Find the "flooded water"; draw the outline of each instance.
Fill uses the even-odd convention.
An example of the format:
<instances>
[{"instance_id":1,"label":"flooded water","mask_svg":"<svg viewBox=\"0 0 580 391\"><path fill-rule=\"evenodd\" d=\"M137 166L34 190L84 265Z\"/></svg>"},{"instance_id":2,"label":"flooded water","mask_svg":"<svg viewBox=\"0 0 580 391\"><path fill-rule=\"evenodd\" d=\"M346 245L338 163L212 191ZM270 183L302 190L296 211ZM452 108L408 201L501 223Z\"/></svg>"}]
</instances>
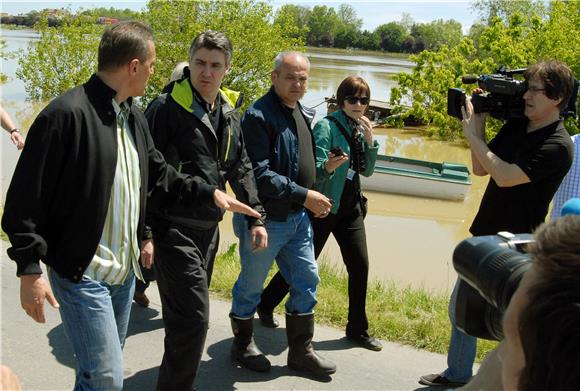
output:
<instances>
[{"instance_id":1,"label":"flooded water","mask_svg":"<svg viewBox=\"0 0 580 391\"><path fill-rule=\"evenodd\" d=\"M456 276L451 263L452 252L458 242L469 236L468 229L475 214L487 181L485 178L472 177L473 184L463 202L447 201L371 192L366 192L369 202L369 214L366 220L367 237L370 257L370 278L383 281L393 280L401 285L421 286L436 292L448 291L454 283ZM375 99L388 100L390 88L395 85L391 78L393 74L410 70L412 64L406 60L384 56L350 54L310 51L309 54L312 66L308 91L303 100L306 105L315 106L334 93L340 82L348 75L359 74L368 81ZM470 151L462 146L423 138L417 129L391 129L379 128L374 131L384 153L424 160L458 162L470 165ZM17 125L25 132L42 106L26 102L23 82L15 78L16 59L2 61L2 72L10 76L9 82L1 86L1 103L16 121ZM2 133L0 138L1 150L1 188L3 201L19 153L11 143L7 134ZM24 48L34 36L33 32L3 30L2 35L8 46L9 51ZM236 242L231 226L231 217L229 213L222 224L222 248ZM324 251L325 256L339 267L343 268L338 247L332 237ZM326 115L326 105L319 105L317 119Z\"/></svg>"}]
</instances>

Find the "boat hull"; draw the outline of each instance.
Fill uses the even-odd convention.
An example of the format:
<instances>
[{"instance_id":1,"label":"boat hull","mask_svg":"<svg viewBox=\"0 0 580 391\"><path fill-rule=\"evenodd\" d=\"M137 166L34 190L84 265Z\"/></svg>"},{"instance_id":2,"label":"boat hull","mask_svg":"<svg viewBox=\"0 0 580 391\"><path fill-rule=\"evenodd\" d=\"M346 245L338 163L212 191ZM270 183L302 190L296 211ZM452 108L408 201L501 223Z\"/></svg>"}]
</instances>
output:
<instances>
[{"instance_id":1,"label":"boat hull","mask_svg":"<svg viewBox=\"0 0 580 391\"><path fill-rule=\"evenodd\" d=\"M409 195L413 196L460 201L464 200L471 185L471 180L468 168L462 164L442 162L438 163L385 155L379 155L377 161L373 175L369 177L361 177L361 183L363 190Z\"/></svg>"}]
</instances>

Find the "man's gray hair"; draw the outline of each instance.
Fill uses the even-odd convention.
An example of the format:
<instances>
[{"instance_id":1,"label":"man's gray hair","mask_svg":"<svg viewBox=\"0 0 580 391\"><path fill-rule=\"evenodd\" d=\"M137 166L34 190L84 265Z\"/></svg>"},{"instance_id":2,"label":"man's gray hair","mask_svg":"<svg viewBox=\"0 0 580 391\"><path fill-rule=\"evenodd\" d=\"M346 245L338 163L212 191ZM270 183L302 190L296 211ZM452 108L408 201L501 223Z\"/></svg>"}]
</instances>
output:
<instances>
[{"instance_id":1,"label":"man's gray hair","mask_svg":"<svg viewBox=\"0 0 580 391\"><path fill-rule=\"evenodd\" d=\"M295 51L283 51L285 52L280 52L276 57L274 61L274 71L278 74L279 74L281 66L285 58L290 55L297 55L305 60L310 67L310 62L308 58L304 53Z\"/></svg>"},{"instance_id":2,"label":"man's gray hair","mask_svg":"<svg viewBox=\"0 0 580 391\"><path fill-rule=\"evenodd\" d=\"M222 51L225 55L227 64L231 63L233 48L231 42L226 35L222 32L211 30L200 33L192 42L189 52L189 56L190 62L196 51L201 48L205 48L209 50L214 50L216 49Z\"/></svg>"}]
</instances>

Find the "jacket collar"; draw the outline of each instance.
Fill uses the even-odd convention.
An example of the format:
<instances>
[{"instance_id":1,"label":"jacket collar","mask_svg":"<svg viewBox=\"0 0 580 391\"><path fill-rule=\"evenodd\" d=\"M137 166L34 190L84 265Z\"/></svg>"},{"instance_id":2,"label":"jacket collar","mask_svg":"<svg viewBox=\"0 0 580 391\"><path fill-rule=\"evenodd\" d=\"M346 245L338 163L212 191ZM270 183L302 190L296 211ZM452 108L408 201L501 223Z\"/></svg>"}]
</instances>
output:
<instances>
[{"instance_id":1,"label":"jacket collar","mask_svg":"<svg viewBox=\"0 0 580 391\"><path fill-rule=\"evenodd\" d=\"M103 105L108 105L112 106L112 101L118 92L103 82L101 78L97 74L93 74L90 78L84 85L85 89L89 92L89 95L97 98L99 103ZM133 105L133 98L129 97L126 102L132 111Z\"/></svg>"},{"instance_id":2,"label":"jacket collar","mask_svg":"<svg viewBox=\"0 0 580 391\"><path fill-rule=\"evenodd\" d=\"M307 122L310 127L313 120L316 112L314 109L303 106L300 102L296 102L299 108ZM281 110L285 107L281 100L275 91L274 86L271 86L269 92L267 93L273 100L277 102ZM284 113L287 110L283 110Z\"/></svg>"}]
</instances>

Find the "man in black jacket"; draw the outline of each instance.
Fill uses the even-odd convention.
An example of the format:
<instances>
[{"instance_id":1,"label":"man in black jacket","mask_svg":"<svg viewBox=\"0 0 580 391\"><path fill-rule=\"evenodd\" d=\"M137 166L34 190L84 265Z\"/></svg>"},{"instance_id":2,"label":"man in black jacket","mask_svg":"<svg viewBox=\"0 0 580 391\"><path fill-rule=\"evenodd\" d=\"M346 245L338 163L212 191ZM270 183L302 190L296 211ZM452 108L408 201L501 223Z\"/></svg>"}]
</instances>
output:
<instances>
[{"instance_id":1,"label":"man in black jacket","mask_svg":"<svg viewBox=\"0 0 580 391\"><path fill-rule=\"evenodd\" d=\"M246 152L240 126L241 94L220 87L223 79L229 70L233 47L224 33L206 30L193 40L190 50L189 66L184 69L184 77L168 85L160 96L145 111L156 147L164 154L167 161L181 172L189 174L212 186L225 190L226 181L230 184L238 199L249 205L265 218L264 210L257 196L257 189L251 165ZM165 330L165 350L160 369L157 386L159 390L188 390L192 389L203 351L209 320L209 300L208 289L219 241L218 223L222 220L223 211L212 205L199 206L185 205L174 202L162 204L154 202L148 210L155 240L155 268L162 305ZM248 217L245 225L251 233L253 248L266 248L267 235L261 218Z\"/></svg>"},{"instance_id":2,"label":"man in black jacket","mask_svg":"<svg viewBox=\"0 0 580 391\"><path fill-rule=\"evenodd\" d=\"M197 179L180 175L165 163L163 157L154 147L144 115L133 105L131 97L143 94L156 59L152 33L149 27L137 22L124 22L107 29L101 39L98 56L98 72L85 84L66 92L51 102L37 117L29 131L26 146L19 160L7 195L2 225L12 244L7 253L17 264L17 274L21 280L21 306L37 322L44 323L44 300L59 309L65 331L72 345L77 361L75 390L121 390L123 383L122 349L126 333L134 287L135 275L141 279L138 264L139 256L144 267L151 267L151 240L144 240L139 248L139 239L150 239L150 232L144 228L145 209L148 190L152 190L157 200L169 201L179 199L185 204L200 204L213 203L223 208L260 215L223 192ZM39 260L47 263L51 288L42 276Z\"/></svg>"}]
</instances>

